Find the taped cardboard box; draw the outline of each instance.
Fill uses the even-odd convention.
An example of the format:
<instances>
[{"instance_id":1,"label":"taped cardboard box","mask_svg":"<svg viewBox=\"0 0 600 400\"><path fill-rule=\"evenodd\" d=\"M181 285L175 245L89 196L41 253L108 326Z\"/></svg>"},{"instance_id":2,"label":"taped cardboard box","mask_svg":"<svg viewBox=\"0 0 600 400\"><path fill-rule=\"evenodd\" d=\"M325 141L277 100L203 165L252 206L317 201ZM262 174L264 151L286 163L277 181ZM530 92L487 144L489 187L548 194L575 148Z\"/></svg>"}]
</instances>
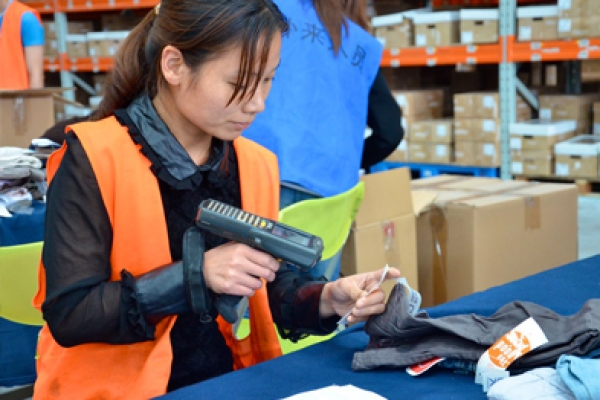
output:
<instances>
[{"instance_id":1,"label":"taped cardboard box","mask_svg":"<svg viewBox=\"0 0 600 400\"><path fill-rule=\"evenodd\" d=\"M551 40L558 39L558 19L559 11L557 6L527 6L527 7L517 7L517 35L519 41L528 41Z\"/></svg>"},{"instance_id":2,"label":"taped cardboard box","mask_svg":"<svg viewBox=\"0 0 600 400\"><path fill-rule=\"evenodd\" d=\"M435 305L577 260L577 190L576 185L541 183L447 175L413 181L412 186L415 193L420 191L435 195L435 200L417 217L417 229L419 288L425 306Z\"/></svg>"},{"instance_id":3,"label":"taped cardboard box","mask_svg":"<svg viewBox=\"0 0 600 400\"><path fill-rule=\"evenodd\" d=\"M415 218L410 185L411 178L410 172L407 168L400 168L363 176L362 180L365 184L365 195L342 253L341 275L346 276L369 271L378 270L387 264L400 270L412 287L417 288L418 284ZM383 287L386 292L393 286L393 282L389 282Z\"/></svg>"},{"instance_id":4,"label":"taped cardboard box","mask_svg":"<svg viewBox=\"0 0 600 400\"><path fill-rule=\"evenodd\" d=\"M29 147L32 139L40 137L43 133L55 123L55 108L56 96L63 92L65 89L57 88L46 88L42 89L18 90L0 90L0 146L12 146L25 148Z\"/></svg>"},{"instance_id":5,"label":"taped cardboard box","mask_svg":"<svg viewBox=\"0 0 600 400\"><path fill-rule=\"evenodd\" d=\"M495 43L498 42L499 26L499 9L460 9L460 32L461 44Z\"/></svg>"}]
</instances>

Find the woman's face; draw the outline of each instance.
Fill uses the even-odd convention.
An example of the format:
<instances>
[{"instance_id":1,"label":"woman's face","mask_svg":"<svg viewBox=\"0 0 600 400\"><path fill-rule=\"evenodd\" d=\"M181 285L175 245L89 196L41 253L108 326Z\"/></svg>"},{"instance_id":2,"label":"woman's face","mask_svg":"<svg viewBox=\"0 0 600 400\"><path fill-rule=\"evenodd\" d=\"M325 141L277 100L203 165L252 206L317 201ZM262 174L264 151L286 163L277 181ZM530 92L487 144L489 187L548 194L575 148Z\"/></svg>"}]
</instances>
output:
<instances>
[{"instance_id":1,"label":"woman's face","mask_svg":"<svg viewBox=\"0 0 600 400\"><path fill-rule=\"evenodd\" d=\"M281 36L276 34L270 45L269 55L263 75L260 79L256 92L252 97L246 97L240 101L236 99L228 105L235 88L235 84L238 80L241 51L240 47L235 48L206 63L194 72L188 70L180 88L174 92L174 99L183 120L181 127L191 134L206 134L222 140L230 141L240 136L243 130L247 128L257 115L264 110L265 101L270 89L275 72L280 60Z\"/></svg>"}]
</instances>

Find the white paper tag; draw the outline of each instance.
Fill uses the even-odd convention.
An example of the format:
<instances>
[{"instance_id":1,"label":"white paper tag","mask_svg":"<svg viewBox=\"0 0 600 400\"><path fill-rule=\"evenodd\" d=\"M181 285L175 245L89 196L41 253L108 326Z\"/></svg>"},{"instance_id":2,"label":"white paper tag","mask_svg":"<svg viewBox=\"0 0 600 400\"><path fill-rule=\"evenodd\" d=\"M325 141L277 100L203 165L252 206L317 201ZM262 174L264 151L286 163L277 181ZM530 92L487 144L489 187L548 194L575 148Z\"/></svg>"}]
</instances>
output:
<instances>
[{"instance_id":1,"label":"white paper tag","mask_svg":"<svg viewBox=\"0 0 600 400\"><path fill-rule=\"evenodd\" d=\"M568 164L560 163L556 163L555 168L556 166L556 174L559 175L564 176L568 176L569 174L569 166Z\"/></svg>"},{"instance_id":2,"label":"white paper tag","mask_svg":"<svg viewBox=\"0 0 600 400\"><path fill-rule=\"evenodd\" d=\"M522 26L520 27L519 28L519 40L530 40L532 36L532 30L530 26Z\"/></svg>"},{"instance_id":3,"label":"white paper tag","mask_svg":"<svg viewBox=\"0 0 600 400\"><path fill-rule=\"evenodd\" d=\"M558 32L570 32L571 30L572 22L571 24L571 19L564 19L560 18L558 22Z\"/></svg>"},{"instance_id":4,"label":"white paper tag","mask_svg":"<svg viewBox=\"0 0 600 400\"><path fill-rule=\"evenodd\" d=\"M494 97L492 96L484 96L483 101L483 106L486 108L494 108L496 107L496 103Z\"/></svg>"},{"instance_id":5,"label":"white paper tag","mask_svg":"<svg viewBox=\"0 0 600 400\"><path fill-rule=\"evenodd\" d=\"M400 107L405 107L407 104L407 100L405 95L397 95L396 97L396 101ZM406 114L406 110L404 110L405 112Z\"/></svg>"},{"instance_id":6,"label":"white paper tag","mask_svg":"<svg viewBox=\"0 0 600 400\"><path fill-rule=\"evenodd\" d=\"M461 33L461 43L464 44L469 44L473 43L474 36L472 31L464 31L462 32Z\"/></svg>"},{"instance_id":7,"label":"white paper tag","mask_svg":"<svg viewBox=\"0 0 600 400\"><path fill-rule=\"evenodd\" d=\"M426 35L421 34L417 34L415 38L415 45L418 46L423 47L421 46L426 46L427 40Z\"/></svg>"},{"instance_id":8,"label":"white paper tag","mask_svg":"<svg viewBox=\"0 0 600 400\"><path fill-rule=\"evenodd\" d=\"M487 393L493 384L501 380L509 377L510 375L509 371L503 370L505 371L493 370L485 370L482 374L482 383L483 391Z\"/></svg>"},{"instance_id":9,"label":"white paper tag","mask_svg":"<svg viewBox=\"0 0 600 400\"><path fill-rule=\"evenodd\" d=\"M541 108L539 111L539 115L540 119L545 120L552 120L552 110L548 108Z\"/></svg>"},{"instance_id":10,"label":"white paper tag","mask_svg":"<svg viewBox=\"0 0 600 400\"><path fill-rule=\"evenodd\" d=\"M523 166L522 162L512 162L511 165L511 170L513 174L522 174L523 172Z\"/></svg>"},{"instance_id":11,"label":"white paper tag","mask_svg":"<svg viewBox=\"0 0 600 400\"><path fill-rule=\"evenodd\" d=\"M447 129L446 125L437 125L436 130L436 135L442 137L446 137L447 135Z\"/></svg>"},{"instance_id":12,"label":"white paper tag","mask_svg":"<svg viewBox=\"0 0 600 400\"><path fill-rule=\"evenodd\" d=\"M496 148L494 144L489 143L485 143L483 146L483 151L484 155L491 156L495 156L496 154Z\"/></svg>"},{"instance_id":13,"label":"white paper tag","mask_svg":"<svg viewBox=\"0 0 600 400\"><path fill-rule=\"evenodd\" d=\"M522 139L520 138L510 138L510 148L516 150L520 150L522 147Z\"/></svg>"},{"instance_id":14,"label":"white paper tag","mask_svg":"<svg viewBox=\"0 0 600 400\"><path fill-rule=\"evenodd\" d=\"M593 134L600 134L600 123L594 123L593 128Z\"/></svg>"},{"instance_id":15,"label":"white paper tag","mask_svg":"<svg viewBox=\"0 0 600 400\"><path fill-rule=\"evenodd\" d=\"M558 0L558 8L561 9L570 9L571 7L571 0Z\"/></svg>"},{"instance_id":16,"label":"white paper tag","mask_svg":"<svg viewBox=\"0 0 600 400\"><path fill-rule=\"evenodd\" d=\"M376 39L380 42L383 47L385 47L386 43L386 38L384 37L377 37Z\"/></svg>"},{"instance_id":17,"label":"white paper tag","mask_svg":"<svg viewBox=\"0 0 600 400\"><path fill-rule=\"evenodd\" d=\"M496 124L494 120L484 120L483 123L483 130L486 132L494 132L496 129Z\"/></svg>"},{"instance_id":18,"label":"white paper tag","mask_svg":"<svg viewBox=\"0 0 600 400\"><path fill-rule=\"evenodd\" d=\"M444 145L436 145L435 148L435 152L436 156L441 157L445 157L447 153L446 146Z\"/></svg>"}]
</instances>

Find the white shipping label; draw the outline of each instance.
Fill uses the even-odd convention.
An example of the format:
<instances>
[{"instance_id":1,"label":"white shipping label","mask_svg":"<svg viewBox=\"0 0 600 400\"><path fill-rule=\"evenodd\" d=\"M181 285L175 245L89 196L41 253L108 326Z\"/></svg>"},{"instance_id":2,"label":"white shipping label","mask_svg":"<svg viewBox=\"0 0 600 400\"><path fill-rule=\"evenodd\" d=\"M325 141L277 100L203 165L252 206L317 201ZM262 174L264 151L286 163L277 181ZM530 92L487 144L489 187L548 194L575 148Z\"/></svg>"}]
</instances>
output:
<instances>
[{"instance_id":1,"label":"white shipping label","mask_svg":"<svg viewBox=\"0 0 600 400\"><path fill-rule=\"evenodd\" d=\"M483 149L484 155L491 156L495 156L496 154L496 149L495 145L490 143L487 143L483 145Z\"/></svg>"},{"instance_id":2,"label":"white shipping label","mask_svg":"<svg viewBox=\"0 0 600 400\"><path fill-rule=\"evenodd\" d=\"M558 0L558 8L561 9L570 9L571 7L571 0Z\"/></svg>"},{"instance_id":3,"label":"white shipping label","mask_svg":"<svg viewBox=\"0 0 600 400\"><path fill-rule=\"evenodd\" d=\"M422 34L417 34L415 38L415 45L418 46L426 46L427 40L426 35Z\"/></svg>"},{"instance_id":4,"label":"white shipping label","mask_svg":"<svg viewBox=\"0 0 600 400\"><path fill-rule=\"evenodd\" d=\"M436 132L437 136L444 137L448 136L447 135L447 129L446 125L437 125L436 130Z\"/></svg>"},{"instance_id":5,"label":"white shipping label","mask_svg":"<svg viewBox=\"0 0 600 400\"><path fill-rule=\"evenodd\" d=\"M469 44L473 43L474 37L473 32L469 31L464 31L462 32L461 33L461 43L464 44Z\"/></svg>"},{"instance_id":6,"label":"white shipping label","mask_svg":"<svg viewBox=\"0 0 600 400\"><path fill-rule=\"evenodd\" d=\"M407 103L407 100L405 95L397 95L396 98L396 100L399 106L402 107L406 107Z\"/></svg>"},{"instance_id":7,"label":"white shipping label","mask_svg":"<svg viewBox=\"0 0 600 400\"><path fill-rule=\"evenodd\" d=\"M594 123L593 128L593 134L600 134L600 123Z\"/></svg>"},{"instance_id":8,"label":"white shipping label","mask_svg":"<svg viewBox=\"0 0 600 400\"><path fill-rule=\"evenodd\" d=\"M516 150L520 150L522 147L522 142L521 138L510 138L510 148Z\"/></svg>"},{"instance_id":9,"label":"white shipping label","mask_svg":"<svg viewBox=\"0 0 600 400\"><path fill-rule=\"evenodd\" d=\"M579 161L578 161L574 163L574 169L576 170L580 170L582 167L582 163Z\"/></svg>"},{"instance_id":10,"label":"white shipping label","mask_svg":"<svg viewBox=\"0 0 600 400\"><path fill-rule=\"evenodd\" d=\"M512 162L511 169L513 174L522 174L523 172L523 166L522 162Z\"/></svg>"},{"instance_id":11,"label":"white shipping label","mask_svg":"<svg viewBox=\"0 0 600 400\"><path fill-rule=\"evenodd\" d=\"M519 28L519 40L530 40L532 36L532 30L530 26L522 26L520 27Z\"/></svg>"},{"instance_id":12,"label":"white shipping label","mask_svg":"<svg viewBox=\"0 0 600 400\"><path fill-rule=\"evenodd\" d=\"M486 132L494 132L496 129L496 124L494 120L484 120L483 123L483 130Z\"/></svg>"},{"instance_id":13,"label":"white shipping label","mask_svg":"<svg viewBox=\"0 0 600 400\"><path fill-rule=\"evenodd\" d=\"M383 47L385 47L386 43L386 38L384 37L377 37L376 39L380 42Z\"/></svg>"},{"instance_id":14,"label":"white shipping label","mask_svg":"<svg viewBox=\"0 0 600 400\"><path fill-rule=\"evenodd\" d=\"M436 145L435 152L436 156L443 157L445 157L447 153L445 145Z\"/></svg>"},{"instance_id":15,"label":"white shipping label","mask_svg":"<svg viewBox=\"0 0 600 400\"><path fill-rule=\"evenodd\" d=\"M564 19L560 18L558 22L558 32L570 32L571 30L571 19Z\"/></svg>"},{"instance_id":16,"label":"white shipping label","mask_svg":"<svg viewBox=\"0 0 600 400\"><path fill-rule=\"evenodd\" d=\"M484 96L483 101L483 106L486 108L495 108L496 106L495 98L492 96Z\"/></svg>"},{"instance_id":17,"label":"white shipping label","mask_svg":"<svg viewBox=\"0 0 600 400\"><path fill-rule=\"evenodd\" d=\"M556 163L556 174L559 175L564 176L568 176L569 174L569 166L568 164L560 163Z\"/></svg>"},{"instance_id":18,"label":"white shipping label","mask_svg":"<svg viewBox=\"0 0 600 400\"><path fill-rule=\"evenodd\" d=\"M541 108L539 111L539 115L540 119L545 120L552 120L552 110L548 108Z\"/></svg>"}]
</instances>

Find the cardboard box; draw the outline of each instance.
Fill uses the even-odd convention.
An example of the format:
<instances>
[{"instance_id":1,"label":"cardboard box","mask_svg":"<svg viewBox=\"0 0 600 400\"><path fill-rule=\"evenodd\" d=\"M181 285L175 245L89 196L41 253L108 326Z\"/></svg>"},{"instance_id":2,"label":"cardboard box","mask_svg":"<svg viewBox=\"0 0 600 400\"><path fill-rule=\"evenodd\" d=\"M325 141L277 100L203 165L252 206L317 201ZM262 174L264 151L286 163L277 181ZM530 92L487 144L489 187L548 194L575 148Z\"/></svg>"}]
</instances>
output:
<instances>
[{"instance_id":1,"label":"cardboard box","mask_svg":"<svg viewBox=\"0 0 600 400\"><path fill-rule=\"evenodd\" d=\"M422 142L408 142L408 159L410 162L421 163L427 163L429 159L429 149L426 143Z\"/></svg>"},{"instance_id":2,"label":"cardboard box","mask_svg":"<svg viewBox=\"0 0 600 400\"><path fill-rule=\"evenodd\" d=\"M88 57L89 53L88 52L87 37L83 34L70 34L66 36L67 51L67 55L71 58L79 58Z\"/></svg>"},{"instance_id":3,"label":"cardboard box","mask_svg":"<svg viewBox=\"0 0 600 400\"><path fill-rule=\"evenodd\" d=\"M420 13L414 15L413 21L415 29L415 46L420 47L431 47L448 46L454 44L460 43L459 32L460 34L459 17L459 13L455 11L441 11L443 12Z\"/></svg>"},{"instance_id":4,"label":"cardboard box","mask_svg":"<svg viewBox=\"0 0 600 400\"><path fill-rule=\"evenodd\" d=\"M30 146L32 139L40 137L43 133L55 123L55 97L64 90L60 88L45 88L41 89L19 90L15 91L11 90L0 90L0 146L12 146L26 148Z\"/></svg>"},{"instance_id":5,"label":"cardboard box","mask_svg":"<svg viewBox=\"0 0 600 400\"><path fill-rule=\"evenodd\" d=\"M550 154L539 154L529 155L516 152L511 152L511 173L515 175L533 176L537 177L554 175L554 155Z\"/></svg>"},{"instance_id":6,"label":"cardboard box","mask_svg":"<svg viewBox=\"0 0 600 400\"><path fill-rule=\"evenodd\" d=\"M419 290L423 298L423 307L432 306L577 260L578 255L577 222L577 189L575 185L524 182L500 179L442 175L438 177L414 180L412 186L414 192L423 191L436 194L435 200L417 219Z\"/></svg>"},{"instance_id":7,"label":"cardboard box","mask_svg":"<svg viewBox=\"0 0 600 400\"><path fill-rule=\"evenodd\" d=\"M558 6L530 6L526 7L517 7L517 36L519 41L532 41L551 40L558 39Z\"/></svg>"},{"instance_id":8,"label":"cardboard box","mask_svg":"<svg viewBox=\"0 0 600 400\"><path fill-rule=\"evenodd\" d=\"M454 136L456 141L498 142L500 139L500 125L500 119L466 118L454 119Z\"/></svg>"},{"instance_id":9,"label":"cardboard box","mask_svg":"<svg viewBox=\"0 0 600 400\"><path fill-rule=\"evenodd\" d=\"M459 14L460 22L460 43L465 44L494 43L498 43L499 27L499 13L498 9L461 9Z\"/></svg>"},{"instance_id":10,"label":"cardboard box","mask_svg":"<svg viewBox=\"0 0 600 400\"><path fill-rule=\"evenodd\" d=\"M373 174L365 175L361 179L365 184L365 195L342 253L341 275L345 276L375 270L382 268L387 264L391 267L396 267L403 273L411 287L418 288L415 218L410 186L411 174L406 167ZM394 283L388 282L390 288Z\"/></svg>"},{"instance_id":11,"label":"cardboard box","mask_svg":"<svg viewBox=\"0 0 600 400\"><path fill-rule=\"evenodd\" d=\"M453 130L453 119L433 119L431 120L413 121L408 124L407 139L410 142L451 143L454 141Z\"/></svg>"},{"instance_id":12,"label":"cardboard box","mask_svg":"<svg viewBox=\"0 0 600 400\"><path fill-rule=\"evenodd\" d=\"M568 18L579 17L587 15L598 15L600 11L598 8L597 0L558 0L557 4L560 18Z\"/></svg>"},{"instance_id":13,"label":"cardboard box","mask_svg":"<svg viewBox=\"0 0 600 400\"><path fill-rule=\"evenodd\" d=\"M499 142L460 141L457 141L454 145L455 150L454 151L455 162L457 165L468 166L495 167L499 166L501 161L500 157L501 149Z\"/></svg>"},{"instance_id":14,"label":"cardboard box","mask_svg":"<svg viewBox=\"0 0 600 400\"><path fill-rule=\"evenodd\" d=\"M595 37L600 34L600 16L585 15L585 16L566 18L560 18L558 21L558 37L562 39L579 38L586 38Z\"/></svg>"},{"instance_id":15,"label":"cardboard box","mask_svg":"<svg viewBox=\"0 0 600 400\"><path fill-rule=\"evenodd\" d=\"M578 178L598 178L600 175L600 136L590 135L580 135L559 143L554 146L555 158L555 171L556 175L573 177Z\"/></svg>"},{"instance_id":16,"label":"cardboard box","mask_svg":"<svg viewBox=\"0 0 600 400\"><path fill-rule=\"evenodd\" d=\"M583 94L581 95L543 95L539 96L539 115L541 120L555 120L559 121L566 120L572 120L577 121L576 133L585 134L591 132L591 126L593 103L600 100L600 94Z\"/></svg>"},{"instance_id":17,"label":"cardboard box","mask_svg":"<svg viewBox=\"0 0 600 400\"><path fill-rule=\"evenodd\" d=\"M554 121L533 120L529 121L510 124L510 148L513 153L525 156L543 156L552 155L554 145L575 135L575 121Z\"/></svg>"},{"instance_id":18,"label":"cardboard box","mask_svg":"<svg viewBox=\"0 0 600 400\"><path fill-rule=\"evenodd\" d=\"M88 42L89 55L92 57L113 57L116 53L121 44L129 34L129 31L111 31L109 32L91 32L86 34Z\"/></svg>"},{"instance_id":19,"label":"cardboard box","mask_svg":"<svg viewBox=\"0 0 600 400\"><path fill-rule=\"evenodd\" d=\"M423 10L413 10L409 11L373 17L371 21L374 36L378 39L385 48L389 49L410 47L414 45L414 29L412 17L415 13L423 12Z\"/></svg>"},{"instance_id":20,"label":"cardboard box","mask_svg":"<svg viewBox=\"0 0 600 400\"><path fill-rule=\"evenodd\" d=\"M455 94L453 99L454 105L454 114L455 118L464 119L471 118L500 119L500 100L498 92L472 92L470 93L463 93ZM517 120L527 119L531 119L531 107L523 100L521 96L516 96Z\"/></svg>"},{"instance_id":21,"label":"cardboard box","mask_svg":"<svg viewBox=\"0 0 600 400\"><path fill-rule=\"evenodd\" d=\"M443 109L443 89L424 89L422 90L407 90L401 91L393 90L392 94L401 108L403 117L414 120L441 118Z\"/></svg>"},{"instance_id":22,"label":"cardboard box","mask_svg":"<svg viewBox=\"0 0 600 400\"><path fill-rule=\"evenodd\" d=\"M408 161L407 141L403 139L394 152L391 153L385 160L385 161L394 162L404 162Z\"/></svg>"},{"instance_id":23,"label":"cardboard box","mask_svg":"<svg viewBox=\"0 0 600 400\"><path fill-rule=\"evenodd\" d=\"M600 102L596 102L594 103L593 104L593 128L592 133L595 134L600 134Z\"/></svg>"}]
</instances>

